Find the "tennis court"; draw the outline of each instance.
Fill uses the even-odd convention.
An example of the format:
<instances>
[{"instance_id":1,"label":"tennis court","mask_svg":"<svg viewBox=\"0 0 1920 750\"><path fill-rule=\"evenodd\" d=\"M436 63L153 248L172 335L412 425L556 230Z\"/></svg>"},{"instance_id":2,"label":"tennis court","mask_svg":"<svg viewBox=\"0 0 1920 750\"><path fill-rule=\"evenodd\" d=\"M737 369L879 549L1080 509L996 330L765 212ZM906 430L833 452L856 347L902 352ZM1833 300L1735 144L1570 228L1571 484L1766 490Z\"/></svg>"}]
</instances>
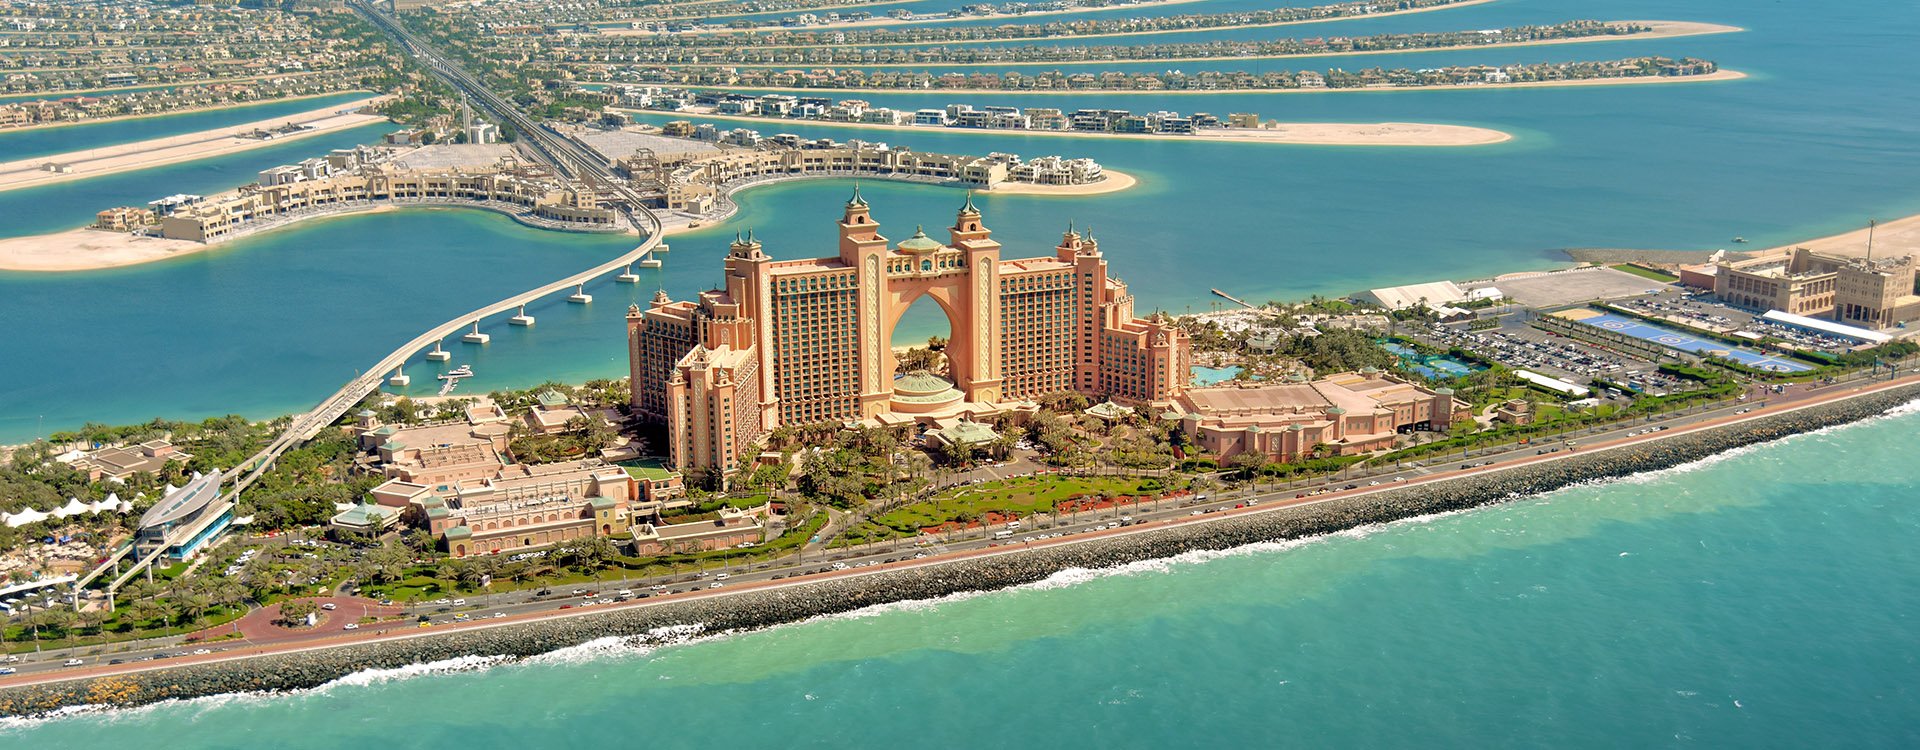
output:
<instances>
[{"instance_id":1,"label":"tennis court","mask_svg":"<svg viewBox=\"0 0 1920 750\"><path fill-rule=\"evenodd\" d=\"M1633 337L1666 347L1699 355L1724 357L1756 369L1778 373L1801 372L1813 369L1811 365L1783 357L1744 349L1627 317L1593 310L1573 310L1559 314L1563 317L1604 330Z\"/></svg>"}]
</instances>

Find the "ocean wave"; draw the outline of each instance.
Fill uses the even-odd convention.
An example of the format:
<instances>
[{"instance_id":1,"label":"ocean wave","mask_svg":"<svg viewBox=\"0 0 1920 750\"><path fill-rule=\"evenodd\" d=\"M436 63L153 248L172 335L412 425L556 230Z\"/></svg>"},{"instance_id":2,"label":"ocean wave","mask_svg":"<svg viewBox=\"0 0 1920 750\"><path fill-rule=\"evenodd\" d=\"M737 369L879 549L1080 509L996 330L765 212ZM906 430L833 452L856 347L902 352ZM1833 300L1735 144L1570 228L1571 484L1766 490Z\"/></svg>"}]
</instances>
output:
<instances>
[{"instance_id":1,"label":"ocean wave","mask_svg":"<svg viewBox=\"0 0 1920 750\"><path fill-rule=\"evenodd\" d=\"M693 644L721 639L731 635L731 631L709 631L705 624L697 623L656 628L638 636L610 636L526 658L520 662L527 665L566 665L583 663L618 657L646 656L666 647Z\"/></svg>"}]
</instances>

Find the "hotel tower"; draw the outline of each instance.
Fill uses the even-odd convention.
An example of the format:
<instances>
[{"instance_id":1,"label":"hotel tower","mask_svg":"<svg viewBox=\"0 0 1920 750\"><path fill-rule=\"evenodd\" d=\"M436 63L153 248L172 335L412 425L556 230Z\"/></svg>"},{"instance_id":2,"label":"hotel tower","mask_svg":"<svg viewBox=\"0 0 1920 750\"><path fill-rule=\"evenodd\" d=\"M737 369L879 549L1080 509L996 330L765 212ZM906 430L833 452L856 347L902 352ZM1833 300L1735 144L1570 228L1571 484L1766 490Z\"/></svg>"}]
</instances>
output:
<instances>
[{"instance_id":1,"label":"hotel tower","mask_svg":"<svg viewBox=\"0 0 1920 750\"><path fill-rule=\"evenodd\" d=\"M879 233L879 226L857 188L838 223L839 252L826 258L775 260L752 235L735 239L725 260L725 284L690 301L674 301L659 292L645 311L634 305L627 315L633 409L643 419L666 422L672 463L689 474L732 473L751 459L761 436L780 425L844 423L896 424L1001 413L1042 394L1067 391L1141 405L1168 401L1189 383L1190 342L1164 315L1137 319L1125 284L1108 276L1106 262L1091 234L1068 231L1050 256L1005 259L969 195L943 243L919 231L897 245ZM900 373L890 344L894 328L907 309L923 295L936 301L952 327L947 348L950 382L921 373Z\"/></svg>"}]
</instances>

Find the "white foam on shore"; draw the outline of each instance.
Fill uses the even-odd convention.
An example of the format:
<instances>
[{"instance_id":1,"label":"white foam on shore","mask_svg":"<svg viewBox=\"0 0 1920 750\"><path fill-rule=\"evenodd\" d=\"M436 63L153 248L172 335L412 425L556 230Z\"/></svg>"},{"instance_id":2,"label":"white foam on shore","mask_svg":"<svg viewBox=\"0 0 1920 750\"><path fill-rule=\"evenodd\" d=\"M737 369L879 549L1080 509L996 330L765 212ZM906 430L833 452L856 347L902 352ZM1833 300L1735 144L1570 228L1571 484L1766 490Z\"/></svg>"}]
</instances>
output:
<instances>
[{"instance_id":1,"label":"white foam on shore","mask_svg":"<svg viewBox=\"0 0 1920 750\"><path fill-rule=\"evenodd\" d=\"M720 639L730 635L731 631L709 632L705 623L697 623L656 628L637 636L611 636L595 639L584 643L529 657L520 663L531 665L556 664L576 664L595 661L610 657L646 656L664 647L692 644Z\"/></svg>"},{"instance_id":2,"label":"white foam on shore","mask_svg":"<svg viewBox=\"0 0 1920 750\"><path fill-rule=\"evenodd\" d=\"M295 692L323 692L336 687L362 687L412 679L425 676L463 672L481 671L500 664L512 661L512 657L494 655L490 656L465 656L392 668L370 669L352 673L306 691Z\"/></svg>"},{"instance_id":3,"label":"white foam on shore","mask_svg":"<svg viewBox=\"0 0 1920 750\"><path fill-rule=\"evenodd\" d=\"M67 707L32 717L0 717L0 731L27 728L41 723L80 716L105 716L110 722L186 705L198 713L236 704L321 693L339 687L363 687L435 675L488 670L506 664L580 664L615 657L646 656L666 647L698 644L726 639L740 631L709 631L703 623L658 628L638 636L611 636L523 659L504 656L468 656L388 669L362 670L310 689L274 693L245 692L167 701L131 708L96 705ZM1110 577L1172 572L1174 568L1222 559L1283 552L1334 539L1362 539L1398 526L1423 524L1492 507L1492 505L1420 515L1303 538L1260 542L1216 550L1195 550L1163 558L1140 560L1106 568L1066 567L1035 582L875 605L841 613L822 615L772 627L785 628L830 621L864 619L893 613L930 611L947 604L1000 593L1062 589ZM1503 501L1545 497L1555 492L1582 487L1647 483L1701 470L1791 440L1815 438L1845 429L1920 414L1920 398L1863 419L1733 448L1671 467L1624 476L1576 483L1547 493L1517 494Z\"/></svg>"}]
</instances>

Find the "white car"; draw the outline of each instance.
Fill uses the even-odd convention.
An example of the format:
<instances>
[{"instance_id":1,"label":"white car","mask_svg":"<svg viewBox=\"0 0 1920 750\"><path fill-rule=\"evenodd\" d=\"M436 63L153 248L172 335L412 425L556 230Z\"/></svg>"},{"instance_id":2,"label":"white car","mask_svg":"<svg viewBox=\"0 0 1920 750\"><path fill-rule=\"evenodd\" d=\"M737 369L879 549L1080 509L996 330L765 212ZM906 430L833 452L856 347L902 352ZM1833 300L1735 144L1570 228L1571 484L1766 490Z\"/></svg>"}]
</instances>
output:
<instances>
[{"instance_id":1,"label":"white car","mask_svg":"<svg viewBox=\"0 0 1920 750\"><path fill-rule=\"evenodd\" d=\"M83 659L71 658L62 663L64 667L74 667L83 665L84 663Z\"/></svg>"},{"instance_id":2,"label":"white car","mask_svg":"<svg viewBox=\"0 0 1920 750\"><path fill-rule=\"evenodd\" d=\"M721 588L723 584L717 582L709 584L708 589L716 589Z\"/></svg>"},{"instance_id":3,"label":"white car","mask_svg":"<svg viewBox=\"0 0 1920 750\"><path fill-rule=\"evenodd\" d=\"M332 611L337 610L338 607L336 603L330 602L321 605L321 610Z\"/></svg>"},{"instance_id":4,"label":"white car","mask_svg":"<svg viewBox=\"0 0 1920 750\"><path fill-rule=\"evenodd\" d=\"M356 630L360 628L360 625L357 623L348 623L343 626L343 630Z\"/></svg>"},{"instance_id":5,"label":"white car","mask_svg":"<svg viewBox=\"0 0 1920 750\"><path fill-rule=\"evenodd\" d=\"M454 606L463 606L466 604L466 600L463 598L458 599L453 599L450 603Z\"/></svg>"},{"instance_id":6,"label":"white car","mask_svg":"<svg viewBox=\"0 0 1920 750\"><path fill-rule=\"evenodd\" d=\"M720 573L714 576L715 581L722 581L727 580L731 575L727 573Z\"/></svg>"}]
</instances>

